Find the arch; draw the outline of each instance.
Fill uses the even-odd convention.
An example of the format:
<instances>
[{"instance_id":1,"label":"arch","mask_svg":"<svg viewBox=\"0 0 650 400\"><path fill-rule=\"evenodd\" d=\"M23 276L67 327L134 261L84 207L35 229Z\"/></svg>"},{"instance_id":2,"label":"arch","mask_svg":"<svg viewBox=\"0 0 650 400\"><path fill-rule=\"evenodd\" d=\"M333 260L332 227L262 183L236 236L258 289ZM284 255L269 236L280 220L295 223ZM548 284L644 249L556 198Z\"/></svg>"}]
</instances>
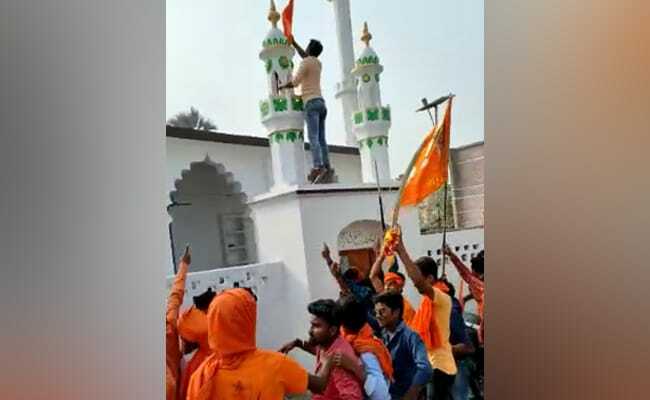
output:
<instances>
[{"instance_id":1,"label":"arch","mask_svg":"<svg viewBox=\"0 0 650 400\"><path fill-rule=\"evenodd\" d=\"M370 268L376 257L374 248L378 240L383 237L383 229L380 221L374 220L357 220L345 226L339 233L337 237L337 249L342 261L346 259L350 266L357 268L363 277L367 276Z\"/></svg>"},{"instance_id":2,"label":"arch","mask_svg":"<svg viewBox=\"0 0 650 400\"><path fill-rule=\"evenodd\" d=\"M189 167L181 172L181 178L175 181L173 190L169 194L172 204L168 210L172 219L171 238L177 259L187 243L192 246L192 272L254 263L256 259L256 247L254 237L254 225L251 218L246 195L242 190L241 185L222 164L213 162L207 155L204 160L191 163Z\"/></svg>"}]
</instances>

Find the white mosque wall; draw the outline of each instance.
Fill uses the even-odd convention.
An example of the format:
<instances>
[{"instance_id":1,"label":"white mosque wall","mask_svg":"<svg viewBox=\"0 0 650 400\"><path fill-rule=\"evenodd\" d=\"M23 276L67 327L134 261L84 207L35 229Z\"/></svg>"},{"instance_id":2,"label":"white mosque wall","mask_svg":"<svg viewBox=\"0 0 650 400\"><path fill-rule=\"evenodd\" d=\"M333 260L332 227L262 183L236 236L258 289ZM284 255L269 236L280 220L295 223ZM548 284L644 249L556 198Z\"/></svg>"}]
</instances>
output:
<instances>
[{"instance_id":1,"label":"white mosque wall","mask_svg":"<svg viewBox=\"0 0 650 400\"><path fill-rule=\"evenodd\" d=\"M454 252L459 256L466 266L470 267L470 262L471 258L484 248L484 228L480 228L448 231L447 236L447 242ZM430 234L420 236L419 251L411 253L412 257L414 258L424 255L429 255L437 261L439 266L439 274L442 274L442 264L441 257L439 253L442 243L442 233ZM460 283L460 277L448 258L446 264L446 273L449 280L454 286L458 294ZM417 292L411 283L407 289L409 298L417 298ZM466 311L475 313L475 302L469 302L466 306ZM464 295L470 294L466 285L464 285Z\"/></svg>"},{"instance_id":2,"label":"white mosque wall","mask_svg":"<svg viewBox=\"0 0 650 400\"><path fill-rule=\"evenodd\" d=\"M242 186L242 191L250 197L269 191L273 184L273 179L269 147L206 141L167 137L167 192L174 190L174 181L180 178L181 170L189 168L190 163L203 160L207 155L212 161L225 167ZM341 183L353 184L361 182L361 162L358 154L345 154L330 152L330 161ZM310 151L305 151L306 175L313 162Z\"/></svg>"},{"instance_id":3,"label":"white mosque wall","mask_svg":"<svg viewBox=\"0 0 650 400\"><path fill-rule=\"evenodd\" d=\"M263 263L231 268L189 273L186 280L186 291L181 311L189 308L192 304L192 297L201 294L210 287L216 292L233 287L236 281L242 287L251 287L258 297L257 336L257 345L262 348L277 349L285 342L293 338L291 326L291 315L286 312L286 305L291 304L293 292L287 286L289 282L286 276L286 267L280 262ZM173 282L173 275L167 278L167 286L169 291Z\"/></svg>"}]
</instances>

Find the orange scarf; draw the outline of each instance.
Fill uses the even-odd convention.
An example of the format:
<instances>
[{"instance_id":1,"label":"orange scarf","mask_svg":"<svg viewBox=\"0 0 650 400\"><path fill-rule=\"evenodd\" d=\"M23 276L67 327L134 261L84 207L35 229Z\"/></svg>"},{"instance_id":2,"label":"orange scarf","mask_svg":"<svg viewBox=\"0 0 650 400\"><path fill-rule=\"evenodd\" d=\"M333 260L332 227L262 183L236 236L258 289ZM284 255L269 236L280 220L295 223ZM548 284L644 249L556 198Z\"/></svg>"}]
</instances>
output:
<instances>
[{"instance_id":1,"label":"orange scarf","mask_svg":"<svg viewBox=\"0 0 650 400\"><path fill-rule=\"evenodd\" d=\"M410 303L406 298L407 297L403 297L403 319L407 325L408 325L411 320L415 315L415 311L413 307Z\"/></svg>"},{"instance_id":2,"label":"orange scarf","mask_svg":"<svg viewBox=\"0 0 650 400\"><path fill-rule=\"evenodd\" d=\"M366 323L358 333L354 335L341 326L341 331L342 335L347 342L351 344L357 354L369 352L376 356L381 366L384 375L392 382L393 372L392 361L390 353L381 340L375 337L369 324Z\"/></svg>"},{"instance_id":3,"label":"orange scarf","mask_svg":"<svg viewBox=\"0 0 650 400\"><path fill-rule=\"evenodd\" d=\"M435 317L433 300L427 296L422 296L422 300L418 309L408 325L413 330L421 336L427 350L433 350L439 348L442 344L442 334Z\"/></svg>"},{"instance_id":4,"label":"orange scarf","mask_svg":"<svg viewBox=\"0 0 650 400\"><path fill-rule=\"evenodd\" d=\"M202 365L193 375L190 382L187 396L187 400L207 400L211 399L216 377L220 368L236 368L250 353L256 349L256 301L246 289L237 288L225 291L215 297L211 303L207 314L208 324L208 342L213 354L206 358Z\"/></svg>"},{"instance_id":5,"label":"orange scarf","mask_svg":"<svg viewBox=\"0 0 650 400\"><path fill-rule=\"evenodd\" d=\"M401 287L405 286L404 285L404 279L400 276L397 274L393 272L387 272L384 278L384 284L386 284L390 282L395 282Z\"/></svg>"}]
</instances>

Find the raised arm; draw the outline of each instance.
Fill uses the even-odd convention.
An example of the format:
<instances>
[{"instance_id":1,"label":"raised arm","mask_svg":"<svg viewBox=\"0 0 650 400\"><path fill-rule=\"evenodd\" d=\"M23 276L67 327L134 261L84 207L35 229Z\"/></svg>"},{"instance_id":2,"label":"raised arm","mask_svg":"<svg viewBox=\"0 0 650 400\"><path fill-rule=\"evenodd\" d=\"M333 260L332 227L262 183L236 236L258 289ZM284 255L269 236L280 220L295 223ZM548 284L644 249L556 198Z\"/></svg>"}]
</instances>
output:
<instances>
[{"instance_id":1,"label":"raised arm","mask_svg":"<svg viewBox=\"0 0 650 400\"><path fill-rule=\"evenodd\" d=\"M445 246L443 250L444 254L449 257L455 267L464 281L468 283L473 279L473 275L470 269L466 266L464 264L457 255L453 252L449 246Z\"/></svg>"},{"instance_id":2,"label":"raised arm","mask_svg":"<svg viewBox=\"0 0 650 400\"><path fill-rule=\"evenodd\" d=\"M344 294L350 294L350 289L346 283L340 271L339 264L333 261L331 257L330 250L326 243L323 243L323 248L321 254L332 276L334 277L338 284L341 292Z\"/></svg>"},{"instance_id":3,"label":"raised arm","mask_svg":"<svg viewBox=\"0 0 650 400\"><path fill-rule=\"evenodd\" d=\"M418 268L412 260L405 247L402 238L401 232L400 232L398 242L396 248L396 252L402 261L406 270L407 274L420 294L427 296L433 300L435 295L433 288L427 281Z\"/></svg>"},{"instance_id":4,"label":"raised arm","mask_svg":"<svg viewBox=\"0 0 650 400\"><path fill-rule=\"evenodd\" d=\"M296 39L292 37L291 39L290 37L290 43L293 45L300 57L304 59L305 58L308 56L304 49L294 40Z\"/></svg>"},{"instance_id":5,"label":"raised arm","mask_svg":"<svg viewBox=\"0 0 650 400\"><path fill-rule=\"evenodd\" d=\"M369 278L374 288L377 293L382 293L384 290L384 283L380 278L380 274L383 262L384 262L385 258L384 250L382 245L380 249L376 253L377 257L370 270Z\"/></svg>"},{"instance_id":6,"label":"raised arm","mask_svg":"<svg viewBox=\"0 0 650 400\"><path fill-rule=\"evenodd\" d=\"M187 246L185 252L180 261L180 266L173 283L171 291L168 297L166 316L166 322L175 324L178 318L179 310L182 303L185 291L185 283L188 270L191 260L189 246Z\"/></svg>"}]
</instances>

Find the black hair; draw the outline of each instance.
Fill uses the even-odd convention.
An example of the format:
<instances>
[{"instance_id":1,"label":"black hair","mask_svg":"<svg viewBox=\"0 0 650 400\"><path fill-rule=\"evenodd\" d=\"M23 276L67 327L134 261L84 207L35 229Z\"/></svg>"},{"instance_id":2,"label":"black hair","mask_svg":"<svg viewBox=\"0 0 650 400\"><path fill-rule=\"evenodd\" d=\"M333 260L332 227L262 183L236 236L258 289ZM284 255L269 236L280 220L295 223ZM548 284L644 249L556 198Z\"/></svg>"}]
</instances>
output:
<instances>
[{"instance_id":1,"label":"black hair","mask_svg":"<svg viewBox=\"0 0 650 400\"><path fill-rule=\"evenodd\" d=\"M367 322L367 308L353 296L350 295L339 299L339 318L342 326L353 332L358 332Z\"/></svg>"},{"instance_id":2,"label":"black hair","mask_svg":"<svg viewBox=\"0 0 650 400\"><path fill-rule=\"evenodd\" d=\"M387 292L383 292L383 293L376 295L373 300L375 304L381 303L393 311L399 310L400 319L403 315L404 303L402 294L397 293Z\"/></svg>"},{"instance_id":3,"label":"black hair","mask_svg":"<svg viewBox=\"0 0 650 400\"><path fill-rule=\"evenodd\" d=\"M252 288L248 287L243 287L241 288L249 292L256 302L257 302L258 299Z\"/></svg>"},{"instance_id":4,"label":"black hair","mask_svg":"<svg viewBox=\"0 0 650 400\"><path fill-rule=\"evenodd\" d=\"M471 259L471 267L473 271L479 274L484 274L484 250L481 250L475 257Z\"/></svg>"},{"instance_id":5,"label":"black hair","mask_svg":"<svg viewBox=\"0 0 650 400\"><path fill-rule=\"evenodd\" d=\"M212 300L217 294L211 290L213 289L210 286L206 291L197 296L193 296L193 302L196 308L202 311L207 312L207 311Z\"/></svg>"},{"instance_id":6,"label":"black hair","mask_svg":"<svg viewBox=\"0 0 650 400\"><path fill-rule=\"evenodd\" d=\"M322 52L323 50L323 46L320 41L319 41L315 39L311 39L306 49L307 54L314 57L318 57Z\"/></svg>"},{"instance_id":7,"label":"black hair","mask_svg":"<svg viewBox=\"0 0 650 400\"><path fill-rule=\"evenodd\" d=\"M339 308L337 304L334 300L330 299L321 299L313 302L308 305L308 312L313 315L326 321L329 325L338 327L341 325L340 321L339 312Z\"/></svg>"},{"instance_id":8,"label":"black hair","mask_svg":"<svg viewBox=\"0 0 650 400\"><path fill-rule=\"evenodd\" d=\"M435 260L431 257L427 256L423 256L414 261L418 267L421 273L425 278L431 276L436 280L438 276L438 266Z\"/></svg>"}]
</instances>

